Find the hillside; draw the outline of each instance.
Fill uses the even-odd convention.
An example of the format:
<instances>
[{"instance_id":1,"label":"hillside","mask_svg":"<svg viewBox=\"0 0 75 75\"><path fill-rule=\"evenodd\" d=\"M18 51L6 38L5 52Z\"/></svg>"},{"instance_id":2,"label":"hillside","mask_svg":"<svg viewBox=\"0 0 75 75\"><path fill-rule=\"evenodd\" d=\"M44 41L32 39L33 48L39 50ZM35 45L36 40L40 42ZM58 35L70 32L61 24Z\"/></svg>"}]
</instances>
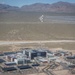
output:
<instances>
[{"instance_id":1,"label":"hillside","mask_svg":"<svg viewBox=\"0 0 75 75\"><path fill-rule=\"evenodd\" d=\"M25 5L20 8L24 11L37 11L35 12L39 11L43 12L41 11L46 12L75 12L75 4L70 3L66 2L61 2L61 1L56 3L50 4L46 4L38 3L30 5Z\"/></svg>"},{"instance_id":2,"label":"hillside","mask_svg":"<svg viewBox=\"0 0 75 75\"><path fill-rule=\"evenodd\" d=\"M26 12L30 11L41 12L61 12L72 13L70 12L75 13L75 3L71 3L59 1L59 2L51 4L37 3L29 5L24 5L21 7L20 8L15 6L12 6L4 4L0 4L0 12L14 11L28 11Z\"/></svg>"},{"instance_id":3,"label":"hillside","mask_svg":"<svg viewBox=\"0 0 75 75\"><path fill-rule=\"evenodd\" d=\"M19 7L7 5L8 4L0 4L0 12L6 12L11 11L15 11L19 10Z\"/></svg>"}]
</instances>

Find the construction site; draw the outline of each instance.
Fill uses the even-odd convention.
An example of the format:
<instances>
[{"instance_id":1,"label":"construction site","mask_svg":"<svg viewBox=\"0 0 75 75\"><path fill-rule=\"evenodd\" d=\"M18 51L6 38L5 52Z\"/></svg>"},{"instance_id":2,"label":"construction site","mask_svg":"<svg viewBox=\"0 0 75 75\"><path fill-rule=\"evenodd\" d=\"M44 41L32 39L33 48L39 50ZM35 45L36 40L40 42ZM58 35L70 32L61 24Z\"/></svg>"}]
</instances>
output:
<instances>
[{"instance_id":1,"label":"construction site","mask_svg":"<svg viewBox=\"0 0 75 75\"><path fill-rule=\"evenodd\" d=\"M49 49L43 48L23 48L17 51L11 52L6 52L0 53L0 75L15 75L13 74L18 75L61 75L59 74L64 75L75 75L75 54L66 50L59 50L53 51Z\"/></svg>"}]
</instances>

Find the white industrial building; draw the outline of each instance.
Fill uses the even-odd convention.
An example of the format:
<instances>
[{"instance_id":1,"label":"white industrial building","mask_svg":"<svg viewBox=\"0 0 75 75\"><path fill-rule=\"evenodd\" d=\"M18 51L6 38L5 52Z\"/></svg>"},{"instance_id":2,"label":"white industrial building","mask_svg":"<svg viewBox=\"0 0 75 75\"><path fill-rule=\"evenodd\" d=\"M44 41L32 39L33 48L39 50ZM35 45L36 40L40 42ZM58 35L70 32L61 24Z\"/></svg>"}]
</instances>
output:
<instances>
[{"instance_id":1,"label":"white industrial building","mask_svg":"<svg viewBox=\"0 0 75 75\"><path fill-rule=\"evenodd\" d=\"M25 49L20 52L13 54L5 56L7 57L5 58L9 60L9 62L15 62L17 64L26 64L32 62L32 60L35 60L35 58L39 60L36 61L41 62L48 62L49 63L51 61L58 59L58 57L53 55L55 54L54 53L48 50L44 49Z\"/></svg>"}]
</instances>

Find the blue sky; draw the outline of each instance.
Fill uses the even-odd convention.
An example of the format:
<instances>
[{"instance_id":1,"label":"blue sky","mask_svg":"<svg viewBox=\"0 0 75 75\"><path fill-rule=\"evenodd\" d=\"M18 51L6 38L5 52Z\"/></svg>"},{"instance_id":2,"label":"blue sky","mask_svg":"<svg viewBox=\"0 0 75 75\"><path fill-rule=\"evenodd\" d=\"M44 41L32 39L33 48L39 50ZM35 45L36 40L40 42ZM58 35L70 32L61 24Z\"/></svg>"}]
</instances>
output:
<instances>
[{"instance_id":1,"label":"blue sky","mask_svg":"<svg viewBox=\"0 0 75 75\"><path fill-rule=\"evenodd\" d=\"M0 0L0 3L7 4L14 6L20 6L18 7L25 5L27 5L35 3L49 3L50 4L55 2L62 1L68 2L75 3L75 0Z\"/></svg>"}]
</instances>

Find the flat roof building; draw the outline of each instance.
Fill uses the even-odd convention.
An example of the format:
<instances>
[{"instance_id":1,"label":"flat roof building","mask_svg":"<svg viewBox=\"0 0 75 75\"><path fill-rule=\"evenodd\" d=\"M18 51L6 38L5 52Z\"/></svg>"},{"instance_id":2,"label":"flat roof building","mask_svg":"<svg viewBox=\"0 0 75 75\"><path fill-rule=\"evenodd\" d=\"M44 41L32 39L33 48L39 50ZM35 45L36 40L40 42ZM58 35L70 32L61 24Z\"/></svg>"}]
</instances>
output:
<instances>
[{"instance_id":1,"label":"flat roof building","mask_svg":"<svg viewBox=\"0 0 75 75\"><path fill-rule=\"evenodd\" d=\"M32 50L25 50L24 49L23 54L27 55L28 58L33 59L36 57L41 56L42 57L46 57L47 53L45 50L40 50L42 49L34 50L36 49ZM25 52L25 53L24 54L24 52Z\"/></svg>"}]
</instances>

